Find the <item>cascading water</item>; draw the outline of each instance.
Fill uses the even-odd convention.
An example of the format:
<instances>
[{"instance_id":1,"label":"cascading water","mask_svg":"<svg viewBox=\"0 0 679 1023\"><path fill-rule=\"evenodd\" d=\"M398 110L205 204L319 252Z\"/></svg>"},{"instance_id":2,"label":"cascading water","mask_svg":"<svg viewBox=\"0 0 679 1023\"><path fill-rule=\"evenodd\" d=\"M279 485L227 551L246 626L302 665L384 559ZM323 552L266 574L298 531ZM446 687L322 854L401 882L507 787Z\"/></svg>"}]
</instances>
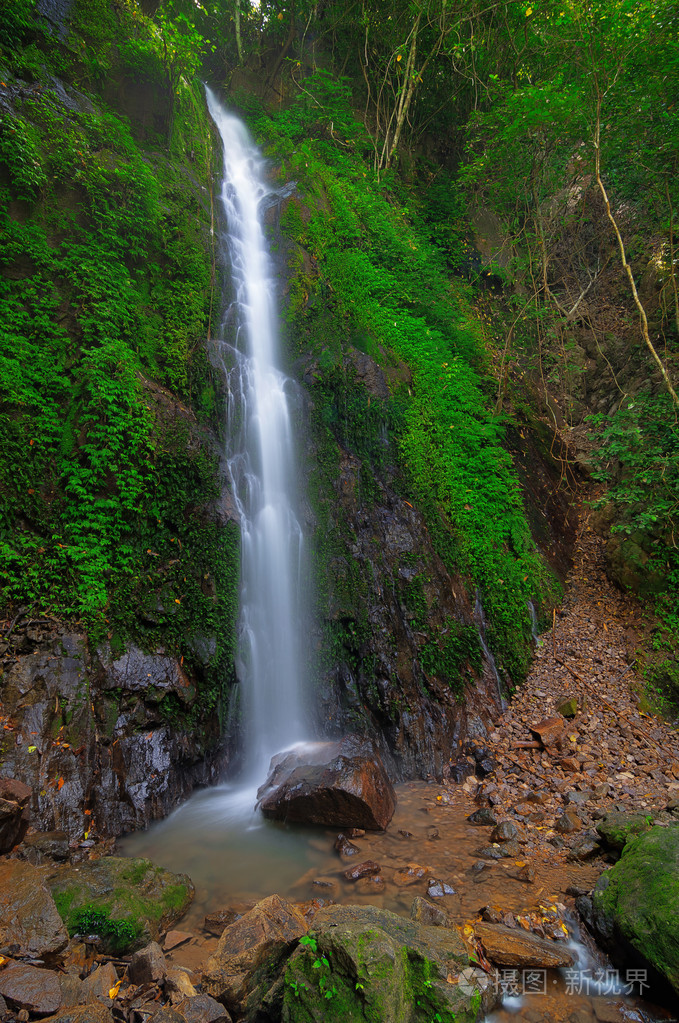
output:
<instances>
[{"instance_id":1,"label":"cascading water","mask_svg":"<svg viewBox=\"0 0 679 1023\"><path fill-rule=\"evenodd\" d=\"M221 334L235 331L235 343L215 342L228 386L227 461L233 494L241 522L242 546L241 612L238 674L241 682L246 770L252 779L262 779L272 755L303 738L301 633L303 616L301 602L304 555L303 535L295 510L295 463L288 392L293 385L278 368L276 318L268 255L260 217L262 203L271 193L264 180L262 162L242 123L224 109L210 89L206 89L208 108L223 141L224 171L221 198L228 228L221 239L231 267L234 297L226 313Z\"/></svg>"}]
</instances>

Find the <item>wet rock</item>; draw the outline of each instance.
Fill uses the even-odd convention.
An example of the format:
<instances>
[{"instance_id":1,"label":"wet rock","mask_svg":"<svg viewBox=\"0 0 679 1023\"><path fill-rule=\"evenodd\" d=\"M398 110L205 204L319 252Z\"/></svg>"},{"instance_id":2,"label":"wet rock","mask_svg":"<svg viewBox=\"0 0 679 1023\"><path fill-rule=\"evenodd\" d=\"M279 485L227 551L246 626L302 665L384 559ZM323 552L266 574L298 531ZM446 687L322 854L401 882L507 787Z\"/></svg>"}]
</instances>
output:
<instances>
[{"instance_id":1,"label":"wet rock","mask_svg":"<svg viewBox=\"0 0 679 1023\"><path fill-rule=\"evenodd\" d=\"M156 940L161 933L183 916L192 901L194 893L193 884L187 876L174 874L144 859L128 859L120 857L104 857L72 866L56 867L46 870L45 881L53 897L63 908L64 918L72 933L78 927L78 912L85 907L101 912L105 918L129 921L134 933L122 949L116 941L116 951L132 951ZM103 948L111 947L116 938L104 937Z\"/></svg>"},{"instance_id":2,"label":"wet rock","mask_svg":"<svg viewBox=\"0 0 679 1023\"><path fill-rule=\"evenodd\" d=\"M679 827L655 827L650 831L626 842L620 861L599 878L593 893L588 924L597 938L618 964L633 966L643 965L662 977L679 993ZM577 902L579 910L587 912L586 899Z\"/></svg>"},{"instance_id":3,"label":"wet rock","mask_svg":"<svg viewBox=\"0 0 679 1023\"><path fill-rule=\"evenodd\" d=\"M285 960L299 940L307 931L307 924L301 912L292 904L275 894L256 904L249 912L226 928L213 955L208 959L203 979L206 993L224 1004L230 1013L238 1016L246 1015L258 1005L276 978Z\"/></svg>"},{"instance_id":4,"label":"wet rock","mask_svg":"<svg viewBox=\"0 0 679 1023\"><path fill-rule=\"evenodd\" d=\"M117 659L106 646L96 652L85 634L48 627L37 631L32 641L17 630L11 639L23 648L22 656L5 660L3 679L3 712L11 715L17 740L3 747L3 770L27 785L31 824L40 831L64 830L73 840L94 824L99 835L110 835L145 827L152 818L165 815L196 785L215 781L221 736L218 725L206 716L192 733L178 715L172 724L158 724L163 700L188 700L195 688L179 662L161 653L142 654L133 647ZM68 719L69 743L54 738ZM59 779L60 785L45 789L46 779ZM85 818L83 809L92 806L92 816ZM28 747L36 747L41 753L36 757ZM91 699L83 699L87 689Z\"/></svg>"},{"instance_id":5,"label":"wet rock","mask_svg":"<svg viewBox=\"0 0 679 1023\"><path fill-rule=\"evenodd\" d=\"M491 833L491 842L504 843L516 839L518 834L516 826L511 821L504 821L497 825Z\"/></svg>"},{"instance_id":6,"label":"wet rock","mask_svg":"<svg viewBox=\"0 0 679 1023\"><path fill-rule=\"evenodd\" d=\"M23 861L0 861L0 950L32 958L38 958L61 951L67 944L68 936L52 897L39 870Z\"/></svg>"},{"instance_id":7,"label":"wet rock","mask_svg":"<svg viewBox=\"0 0 679 1023\"><path fill-rule=\"evenodd\" d=\"M23 963L10 963L0 974L0 993L8 1003L18 1009L24 1009L31 1013L44 1016L55 1013L61 1006L62 1000L61 990L57 976L49 970L39 968Z\"/></svg>"},{"instance_id":8,"label":"wet rock","mask_svg":"<svg viewBox=\"0 0 679 1023\"><path fill-rule=\"evenodd\" d=\"M357 894L368 895L382 893L386 888L386 881L379 875L370 875L370 876L362 878L357 881L355 890Z\"/></svg>"},{"instance_id":9,"label":"wet rock","mask_svg":"<svg viewBox=\"0 0 679 1023\"><path fill-rule=\"evenodd\" d=\"M533 883L535 879L535 870L531 864L525 863L518 871L516 875L518 879L527 883Z\"/></svg>"},{"instance_id":10,"label":"wet rock","mask_svg":"<svg viewBox=\"0 0 679 1023\"><path fill-rule=\"evenodd\" d=\"M572 773L579 773L581 769L580 761L575 757L565 757L559 761L559 766L565 771Z\"/></svg>"},{"instance_id":11,"label":"wet rock","mask_svg":"<svg viewBox=\"0 0 679 1023\"><path fill-rule=\"evenodd\" d=\"M38 865L50 862L63 862L69 859L69 837L64 831L52 831L50 832L39 832L28 836L24 839L21 851L28 862Z\"/></svg>"},{"instance_id":12,"label":"wet rock","mask_svg":"<svg viewBox=\"0 0 679 1023\"><path fill-rule=\"evenodd\" d=\"M582 826L582 822L576 812L572 810L567 810L564 814L557 819L554 826L555 830L563 834L568 834L580 830Z\"/></svg>"},{"instance_id":13,"label":"wet rock","mask_svg":"<svg viewBox=\"0 0 679 1023\"><path fill-rule=\"evenodd\" d=\"M322 1023L329 1018L329 1008L323 992L328 988L341 1007L344 1019L404 1020L413 1019L413 1005L418 1004L423 1018L455 1019L469 1023L477 1016L478 1010L487 1011L495 1000L495 992L483 993L481 1006L470 1011L475 988L449 982L462 970L469 967L467 950L456 929L440 926L425 926L375 907L333 906L320 911L313 925L317 949L314 953L300 945L289 960L285 976L283 1018L293 1018ZM321 955L329 963L322 988L313 962ZM422 985L423 974L429 979Z\"/></svg>"},{"instance_id":14,"label":"wet rock","mask_svg":"<svg viewBox=\"0 0 679 1023\"><path fill-rule=\"evenodd\" d=\"M452 781L458 784L464 783L466 779L475 775L476 771L476 765L469 763L466 759L450 765L449 775Z\"/></svg>"},{"instance_id":15,"label":"wet rock","mask_svg":"<svg viewBox=\"0 0 679 1023\"><path fill-rule=\"evenodd\" d=\"M555 701L555 706L556 712L566 718L574 718L578 711L578 704L576 696L560 696Z\"/></svg>"},{"instance_id":16,"label":"wet rock","mask_svg":"<svg viewBox=\"0 0 679 1023\"><path fill-rule=\"evenodd\" d=\"M430 878L427 887L427 895L431 898L438 898L456 894L455 889L448 883L440 879Z\"/></svg>"},{"instance_id":17,"label":"wet rock","mask_svg":"<svg viewBox=\"0 0 679 1023\"><path fill-rule=\"evenodd\" d=\"M241 917L253 907L255 903L242 903L206 915L204 919L204 928L215 936L220 937L226 927Z\"/></svg>"},{"instance_id":18,"label":"wet rock","mask_svg":"<svg viewBox=\"0 0 679 1023\"><path fill-rule=\"evenodd\" d=\"M564 946L548 941L522 929L507 928L503 925L479 923L474 925L475 932L491 962L503 966L526 968L555 968L572 966L575 960L572 954Z\"/></svg>"},{"instance_id":19,"label":"wet rock","mask_svg":"<svg viewBox=\"0 0 679 1023\"><path fill-rule=\"evenodd\" d=\"M186 998L192 998L196 996L197 992L186 971L178 967L174 967L167 970L163 984L164 990L170 997L172 1002L176 1003Z\"/></svg>"},{"instance_id":20,"label":"wet rock","mask_svg":"<svg viewBox=\"0 0 679 1023\"><path fill-rule=\"evenodd\" d=\"M384 830L393 816L396 803L394 790L375 748L369 740L350 735L338 742L316 743L272 759L269 777L258 793L259 805L265 816L298 823L345 827L354 826L370 830Z\"/></svg>"},{"instance_id":21,"label":"wet rock","mask_svg":"<svg viewBox=\"0 0 679 1023\"><path fill-rule=\"evenodd\" d=\"M394 884L400 887L407 887L421 880L428 871L428 868L415 863L411 863L395 872L392 879Z\"/></svg>"},{"instance_id":22,"label":"wet rock","mask_svg":"<svg viewBox=\"0 0 679 1023\"><path fill-rule=\"evenodd\" d=\"M549 747L558 742L562 735L564 725L563 718L559 717L551 717L542 720L536 724L530 726L530 731L537 736L540 741L545 747Z\"/></svg>"},{"instance_id":23,"label":"wet rock","mask_svg":"<svg viewBox=\"0 0 679 1023\"><path fill-rule=\"evenodd\" d=\"M23 818L23 813L21 805L14 801L5 799L0 797L0 854L9 853L21 839L22 830L25 831L26 824Z\"/></svg>"},{"instance_id":24,"label":"wet rock","mask_svg":"<svg viewBox=\"0 0 679 1023\"><path fill-rule=\"evenodd\" d=\"M345 834L340 833L337 838L334 844L335 850L343 857L349 857L357 855L360 851L359 847L350 841Z\"/></svg>"},{"instance_id":25,"label":"wet rock","mask_svg":"<svg viewBox=\"0 0 679 1023\"><path fill-rule=\"evenodd\" d=\"M192 940L194 936L192 933L176 930L169 930L165 936L163 943L163 950L167 952L182 946Z\"/></svg>"},{"instance_id":26,"label":"wet rock","mask_svg":"<svg viewBox=\"0 0 679 1023\"><path fill-rule=\"evenodd\" d=\"M62 997L61 1008L77 1006L86 1000L83 987L83 983L78 976L69 974L60 974L58 977ZM2 1015L0 1012L0 1019Z\"/></svg>"},{"instance_id":27,"label":"wet rock","mask_svg":"<svg viewBox=\"0 0 679 1023\"><path fill-rule=\"evenodd\" d=\"M135 952L130 961L128 968L128 975L130 982L137 985L154 984L160 984L167 973L167 968L164 954L160 946L155 942L151 942L145 947Z\"/></svg>"},{"instance_id":28,"label":"wet rock","mask_svg":"<svg viewBox=\"0 0 679 1023\"><path fill-rule=\"evenodd\" d=\"M498 824L497 819L491 809L484 806L467 817L467 823L477 826L494 826Z\"/></svg>"},{"instance_id":29,"label":"wet rock","mask_svg":"<svg viewBox=\"0 0 679 1023\"><path fill-rule=\"evenodd\" d=\"M503 924L503 912L498 907L488 906L484 906L480 911L483 921L493 924Z\"/></svg>"},{"instance_id":30,"label":"wet rock","mask_svg":"<svg viewBox=\"0 0 679 1023\"><path fill-rule=\"evenodd\" d=\"M355 865L347 869L343 874L344 878L349 881L357 881L364 878L380 874L381 868L379 864L374 861L368 860Z\"/></svg>"},{"instance_id":31,"label":"wet rock","mask_svg":"<svg viewBox=\"0 0 679 1023\"><path fill-rule=\"evenodd\" d=\"M489 846L478 850L478 854L485 859L498 860L503 858L503 853L499 846Z\"/></svg>"},{"instance_id":32,"label":"wet rock","mask_svg":"<svg viewBox=\"0 0 679 1023\"><path fill-rule=\"evenodd\" d=\"M88 1002L100 999L107 999L109 996L109 992L117 983L118 978L116 970L112 963L108 962L98 966L90 975L86 977L82 983L82 993L83 1001Z\"/></svg>"},{"instance_id":33,"label":"wet rock","mask_svg":"<svg viewBox=\"0 0 679 1023\"><path fill-rule=\"evenodd\" d=\"M627 842L632 838L649 831L652 826L652 822L647 815L626 813L618 811L613 811L606 815L595 828L597 832L606 846L611 849L622 850Z\"/></svg>"},{"instance_id":34,"label":"wet rock","mask_svg":"<svg viewBox=\"0 0 679 1023\"><path fill-rule=\"evenodd\" d=\"M582 791L570 791L564 794L564 801L568 804L575 806L581 806L590 800L591 796L590 792L584 790Z\"/></svg>"},{"instance_id":35,"label":"wet rock","mask_svg":"<svg viewBox=\"0 0 679 1023\"><path fill-rule=\"evenodd\" d=\"M231 1023L231 1017L220 1003L206 994L200 994L196 996L177 1002L176 1009L187 1023Z\"/></svg>"},{"instance_id":36,"label":"wet rock","mask_svg":"<svg viewBox=\"0 0 679 1023\"><path fill-rule=\"evenodd\" d=\"M113 1016L107 1007L100 1003L96 1003L62 1008L59 1012L44 1019L41 1023L114 1023Z\"/></svg>"},{"instance_id":37,"label":"wet rock","mask_svg":"<svg viewBox=\"0 0 679 1023\"><path fill-rule=\"evenodd\" d=\"M411 905L410 915L411 919L420 924L427 926L439 926L446 927L451 926L451 920L443 909L429 902L420 896L416 896Z\"/></svg>"},{"instance_id":38,"label":"wet rock","mask_svg":"<svg viewBox=\"0 0 679 1023\"><path fill-rule=\"evenodd\" d=\"M589 860L601 852L601 847L596 837L591 835L585 835L576 840L569 854L569 858L580 861Z\"/></svg>"}]
</instances>

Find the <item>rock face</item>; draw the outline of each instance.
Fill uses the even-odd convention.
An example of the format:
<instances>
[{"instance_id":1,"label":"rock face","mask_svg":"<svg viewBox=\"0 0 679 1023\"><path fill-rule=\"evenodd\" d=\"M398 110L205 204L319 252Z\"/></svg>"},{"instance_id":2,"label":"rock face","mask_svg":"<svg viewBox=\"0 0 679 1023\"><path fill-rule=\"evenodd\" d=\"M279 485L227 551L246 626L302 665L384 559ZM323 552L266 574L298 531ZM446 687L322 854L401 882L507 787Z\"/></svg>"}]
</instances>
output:
<instances>
[{"instance_id":1,"label":"rock face","mask_svg":"<svg viewBox=\"0 0 679 1023\"><path fill-rule=\"evenodd\" d=\"M42 625L14 629L9 649L1 656L3 708L10 722L0 733L0 757L5 783L21 787L20 814L15 807L7 817L2 800L18 801L0 785L0 849L20 839L28 821L39 831L63 830L72 839L94 829L98 834L113 835L147 826L152 819L164 816L197 785L216 781L221 754L218 720L190 728L168 723L162 702L168 699L182 708L195 696L195 681L177 660L160 653L145 654L133 645L117 658L107 646L93 650L86 635Z\"/></svg>"},{"instance_id":2,"label":"rock face","mask_svg":"<svg viewBox=\"0 0 679 1023\"><path fill-rule=\"evenodd\" d=\"M382 1020L397 1023L428 1023L433 1019L456 1020L460 1023L473 1023L481 1011L491 1009L495 996L491 986L478 986L475 971L470 969L466 947L455 929L443 926L427 926L372 906L331 906L320 910L314 919L312 944L299 946L289 960L285 975L282 1018L286 1023L361 1020Z\"/></svg>"},{"instance_id":3,"label":"rock face","mask_svg":"<svg viewBox=\"0 0 679 1023\"><path fill-rule=\"evenodd\" d=\"M204 976L204 987L206 992L224 1005L234 1016L251 1018L280 971L284 961L307 930L307 924L300 910L276 894L256 904L248 913L228 926L221 936L216 951L208 960Z\"/></svg>"},{"instance_id":4,"label":"rock face","mask_svg":"<svg viewBox=\"0 0 679 1023\"><path fill-rule=\"evenodd\" d=\"M103 945L116 952L127 952L156 940L161 930L166 930L184 915L192 900L194 892L193 884L186 875L176 875L144 859L128 859L116 857L105 857L73 866L63 866L45 870L44 877L70 934L81 929L99 934Z\"/></svg>"},{"instance_id":5,"label":"rock face","mask_svg":"<svg viewBox=\"0 0 679 1023\"><path fill-rule=\"evenodd\" d=\"M297 823L320 825L328 827L356 827L368 830L384 830L393 816L396 800L393 787L380 758L369 740L350 735L337 742L311 744L272 760L270 775L258 794L260 807L265 816Z\"/></svg>"},{"instance_id":6,"label":"rock face","mask_svg":"<svg viewBox=\"0 0 679 1023\"><path fill-rule=\"evenodd\" d=\"M474 924L474 931L481 942L490 961L503 966L527 968L555 968L572 966L575 961L574 957L564 945L543 939L530 932L497 924L479 924Z\"/></svg>"},{"instance_id":7,"label":"rock face","mask_svg":"<svg viewBox=\"0 0 679 1023\"><path fill-rule=\"evenodd\" d=\"M655 827L647 833L627 841L618 863L599 878L590 905L577 904L595 935L617 963L649 967L667 981L679 993L679 826L669 827Z\"/></svg>"},{"instance_id":8,"label":"rock face","mask_svg":"<svg viewBox=\"0 0 679 1023\"><path fill-rule=\"evenodd\" d=\"M41 872L29 864L14 860L0 861L0 952L36 958L58 952L67 945L68 935L51 895L44 882Z\"/></svg>"}]
</instances>

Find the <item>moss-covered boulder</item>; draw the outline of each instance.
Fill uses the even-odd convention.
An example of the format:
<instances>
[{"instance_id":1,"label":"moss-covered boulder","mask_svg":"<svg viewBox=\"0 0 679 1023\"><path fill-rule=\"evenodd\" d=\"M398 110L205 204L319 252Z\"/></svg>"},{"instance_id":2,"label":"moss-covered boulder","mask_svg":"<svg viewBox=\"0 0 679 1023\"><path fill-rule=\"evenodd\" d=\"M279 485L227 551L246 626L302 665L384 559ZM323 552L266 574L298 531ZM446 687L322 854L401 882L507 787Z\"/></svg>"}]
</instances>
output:
<instances>
[{"instance_id":1,"label":"moss-covered boulder","mask_svg":"<svg viewBox=\"0 0 679 1023\"><path fill-rule=\"evenodd\" d=\"M146 859L128 859L120 857L105 857L73 866L64 866L51 871L45 877L58 911L70 935L77 933L98 935L103 947L118 953L128 952L146 945L183 916L193 899L194 888L189 876L172 873Z\"/></svg>"},{"instance_id":2,"label":"moss-covered boulder","mask_svg":"<svg viewBox=\"0 0 679 1023\"><path fill-rule=\"evenodd\" d=\"M282 1020L286 1023L346 1023L353 1021L404 1023L437 1020L447 1023L472 1023L492 1006L494 995L491 984L481 986L469 961L466 948L456 929L423 925L372 906L330 906L316 914L310 935L303 939L289 960L284 979Z\"/></svg>"},{"instance_id":3,"label":"moss-covered boulder","mask_svg":"<svg viewBox=\"0 0 679 1023\"><path fill-rule=\"evenodd\" d=\"M616 961L623 965L647 967L666 980L679 993L679 827L655 827L646 833L626 842L619 863L600 878L594 891L589 922L598 937Z\"/></svg>"},{"instance_id":4,"label":"moss-covered boulder","mask_svg":"<svg viewBox=\"0 0 679 1023\"><path fill-rule=\"evenodd\" d=\"M649 831L652 825L652 820L648 815L640 814L631 814L618 811L613 811L605 816L596 827L597 832L607 846L614 850L622 850L629 839Z\"/></svg>"}]
</instances>

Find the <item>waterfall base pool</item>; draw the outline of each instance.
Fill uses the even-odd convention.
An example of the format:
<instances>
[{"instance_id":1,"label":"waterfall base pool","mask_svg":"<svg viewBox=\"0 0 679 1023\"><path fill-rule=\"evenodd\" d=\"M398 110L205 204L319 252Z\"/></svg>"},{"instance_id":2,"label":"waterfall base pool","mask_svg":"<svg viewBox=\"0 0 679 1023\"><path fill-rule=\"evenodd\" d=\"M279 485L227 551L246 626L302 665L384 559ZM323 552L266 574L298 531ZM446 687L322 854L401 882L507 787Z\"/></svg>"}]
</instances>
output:
<instances>
[{"instance_id":1,"label":"waterfall base pool","mask_svg":"<svg viewBox=\"0 0 679 1023\"><path fill-rule=\"evenodd\" d=\"M521 860L503 859L479 870L479 848L487 843L487 829L470 826L465 818L472 808L461 790L450 790L420 781L398 786L398 807L388 830L352 839L360 851L350 859L342 859L333 848L338 830L304 828L267 821L254 809L256 790L223 786L198 793L169 818L143 833L127 836L117 844L119 852L127 856L146 856L173 871L189 873L197 889L194 904L180 926L201 934L205 915L232 906L242 907L275 892L297 902L317 898L337 902L375 905L408 916L414 896L427 896L430 878L444 880L456 893L432 899L460 924L477 918L480 909L490 904L516 916L544 906L568 903L567 887L591 888L600 872L600 864L567 862L555 852L552 859L527 852L536 873L533 883L518 878ZM606 971L605 960L576 940L578 978L566 971L548 971L543 993L528 992L509 998L492 1019L494 1023L556 1023L561 1020L579 1023L613 1020L641 1023L669 1019L669 1013L646 1002L610 993L595 984L596 970ZM384 886L379 892L369 879L353 883L342 877L348 866L366 859L379 862Z\"/></svg>"}]
</instances>

